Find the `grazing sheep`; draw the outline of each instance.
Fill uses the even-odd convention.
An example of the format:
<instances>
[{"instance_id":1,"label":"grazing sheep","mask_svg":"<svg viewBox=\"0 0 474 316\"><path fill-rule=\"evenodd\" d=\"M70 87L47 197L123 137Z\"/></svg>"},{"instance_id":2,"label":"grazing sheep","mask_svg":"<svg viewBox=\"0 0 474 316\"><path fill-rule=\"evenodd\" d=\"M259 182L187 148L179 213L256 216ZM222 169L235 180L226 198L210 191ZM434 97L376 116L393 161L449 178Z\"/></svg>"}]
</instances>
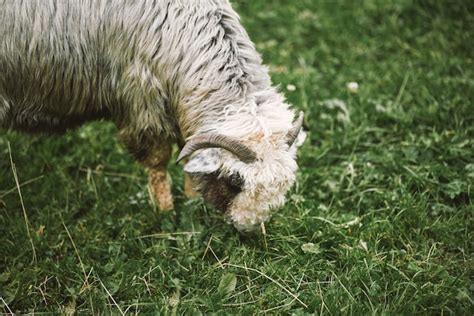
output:
<instances>
[{"instance_id":1,"label":"grazing sheep","mask_svg":"<svg viewBox=\"0 0 474 316\"><path fill-rule=\"evenodd\" d=\"M119 129L120 138L136 159L150 169L150 188L160 209L171 209L173 204L165 167L171 155L171 144L177 143L183 148L177 160L189 159L184 168L206 200L225 212L228 219L238 230L249 231L270 218L271 212L284 204L286 193L294 183L297 167L295 141L300 134L303 116L296 119L281 94L272 86L268 73L253 45L228 2L216 0L184 1L170 0L138 1L102 0L60 0L56 1L34 0L0 0L0 126L31 132L60 132L94 119L107 119L113 121Z\"/></svg>"}]
</instances>

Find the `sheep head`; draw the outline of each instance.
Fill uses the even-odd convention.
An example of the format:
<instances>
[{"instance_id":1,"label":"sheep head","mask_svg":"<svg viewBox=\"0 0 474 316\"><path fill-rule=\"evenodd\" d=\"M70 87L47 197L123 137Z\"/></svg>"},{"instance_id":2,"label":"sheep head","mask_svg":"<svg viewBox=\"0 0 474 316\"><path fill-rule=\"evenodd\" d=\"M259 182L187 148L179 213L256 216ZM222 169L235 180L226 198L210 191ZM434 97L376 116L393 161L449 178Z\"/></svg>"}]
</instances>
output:
<instances>
[{"instance_id":1,"label":"sheep head","mask_svg":"<svg viewBox=\"0 0 474 316\"><path fill-rule=\"evenodd\" d=\"M184 169L192 178L197 190L203 195L204 199L226 214L227 219L240 231L250 231L254 230L271 217L272 212L280 208L285 203L285 195L295 181L297 165L295 160L297 140L298 136L303 137L302 127L303 121L302 111L291 129L284 135L273 135L267 139L252 138L241 141L225 135L211 133L196 136L184 146L179 156L178 161L190 156L190 158Z\"/></svg>"}]
</instances>

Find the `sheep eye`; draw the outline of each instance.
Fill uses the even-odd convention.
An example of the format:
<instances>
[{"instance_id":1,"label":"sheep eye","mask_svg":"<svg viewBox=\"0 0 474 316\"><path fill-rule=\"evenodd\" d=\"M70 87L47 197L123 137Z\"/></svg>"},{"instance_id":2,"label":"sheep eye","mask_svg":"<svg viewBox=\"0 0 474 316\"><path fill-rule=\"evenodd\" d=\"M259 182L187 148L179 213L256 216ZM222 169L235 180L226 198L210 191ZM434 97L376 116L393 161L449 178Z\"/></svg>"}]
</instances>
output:
<instances>
[{"instance_id":1,"label":"sheep eye","mask_svg":"<svg viewBox=\"0 0 474 316\"><path fill-rule=\"evenodd\" d=\"M243 186L244 182L244 180L242 176L241 175L237 173L238 174L232 174L229 178L229 182L230 180L231 185L241 188Z\"/></svg>"}]
</instances>

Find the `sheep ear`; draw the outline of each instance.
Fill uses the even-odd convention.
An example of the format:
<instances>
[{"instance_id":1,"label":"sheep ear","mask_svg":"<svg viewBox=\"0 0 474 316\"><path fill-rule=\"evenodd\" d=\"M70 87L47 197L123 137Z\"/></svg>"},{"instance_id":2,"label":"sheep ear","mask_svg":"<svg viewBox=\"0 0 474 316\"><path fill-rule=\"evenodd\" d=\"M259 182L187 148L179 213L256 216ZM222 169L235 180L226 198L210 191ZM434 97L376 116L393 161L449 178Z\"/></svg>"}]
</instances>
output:
<instances>
[{"instance_id":1,"label":"sheep ear","mask_svg":"<svg viewBox=\"0 0 474 316\"><path fill-rule=\"evenodd\" d=\"M294 143L297 146L295 147L300 147L305 141L307 137L307 132L306 132L302 129L301 129Z\"/></svg>"},{"instance_id":2,"label":"sheep ear","mask_svg":"<svg viewBox=\"0 0 474 316\"><path fill-rule=\"evenodd\" d=\"M219 150L214 148L204 149L199 151L192 155L190 159L183 168L186 173L193 174L201 173L206 174L211 173L216 171L222 166L221 158Z\"/></svg>"}]
</instances>

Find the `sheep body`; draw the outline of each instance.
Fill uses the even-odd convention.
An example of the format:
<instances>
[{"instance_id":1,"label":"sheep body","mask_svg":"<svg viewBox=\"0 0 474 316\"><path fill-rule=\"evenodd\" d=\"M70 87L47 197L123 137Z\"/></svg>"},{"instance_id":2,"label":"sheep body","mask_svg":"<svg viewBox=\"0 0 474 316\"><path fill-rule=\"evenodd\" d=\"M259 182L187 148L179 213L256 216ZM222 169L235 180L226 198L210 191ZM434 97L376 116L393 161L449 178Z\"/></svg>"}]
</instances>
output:
<instances>
[{"instance_id":1,"label":"sheep body","mask_svg":"<svg viewBox=\"0 0 474 316\"><path fill-rule=\"evenodd\" d=\"M225 204L228 218L238 229L249 230L269 218L270 210L283 204L284 194L294 182L296 167L294 146L288 147L285 142L285 136L292 126L294 115L280 94L272 87L268 73L253 45L228 2L215 0L185 1L163 0L159 1L71 0L54 1L32 0L28 1L0 0L0 127L36 132L62 131L94 119L109 119L117 125L121 139L134 156L152 170L150 183L162 183L155 193L161 208L172 208L171 202L161 202L169 199L169 187L164 176L172 142L182 145L195 136L211 132L234 137L254 150L260 158L258 162L246 164L224 149L203 149L195 153L185 169L195 180L198 186L211 201L222 198L219 193L207 194L214 189L204 186L203 174L212 175L211 179L227 179L237 174L244 180ZM203 161L208 164L209 158L214 160L215 169L203 172Z\"/></svg>"}]
</instances>

